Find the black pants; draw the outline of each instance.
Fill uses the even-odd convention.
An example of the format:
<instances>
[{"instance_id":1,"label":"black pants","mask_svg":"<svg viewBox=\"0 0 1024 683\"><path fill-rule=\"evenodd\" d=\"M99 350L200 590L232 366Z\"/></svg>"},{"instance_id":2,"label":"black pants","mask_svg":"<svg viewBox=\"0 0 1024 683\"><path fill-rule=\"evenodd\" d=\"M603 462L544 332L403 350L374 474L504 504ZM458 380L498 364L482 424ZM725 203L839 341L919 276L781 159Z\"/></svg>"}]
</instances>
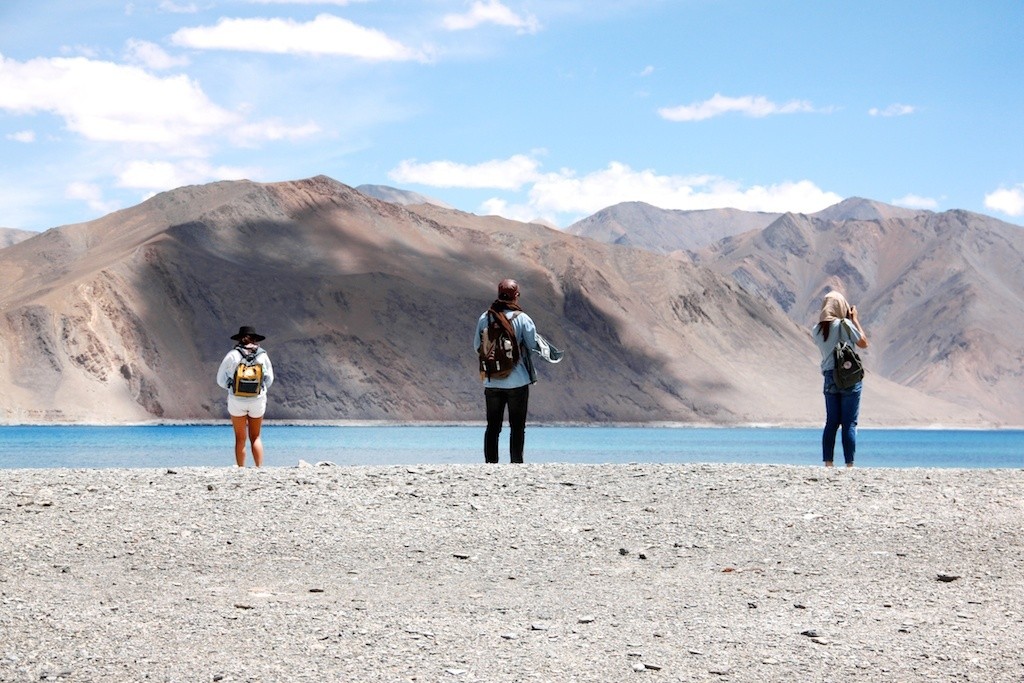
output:
<instances>
[{"instance_id":1,"label":"black pants","mask_svg":"<svg viewBox=\"0 0 1024 683\"><path fill-rule=\"evenodd\" d=\"M512 389L485 388L485 394L487 425L484 440L485 463L498 463L498 442L507 405L510 430L510 459L512 463L522 463L524 446L529 393L529 385Z\"/></svg>"}]
</instances>

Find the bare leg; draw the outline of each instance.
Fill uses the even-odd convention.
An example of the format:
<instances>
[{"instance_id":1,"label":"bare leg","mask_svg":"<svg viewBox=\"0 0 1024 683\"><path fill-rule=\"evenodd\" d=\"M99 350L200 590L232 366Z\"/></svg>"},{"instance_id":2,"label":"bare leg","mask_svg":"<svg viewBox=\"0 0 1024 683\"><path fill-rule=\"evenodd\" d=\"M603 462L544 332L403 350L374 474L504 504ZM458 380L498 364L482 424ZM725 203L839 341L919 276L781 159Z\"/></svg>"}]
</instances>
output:
<instances>
[{"instance_id":1,"label":"bare leg","mask_svg":"<svg viewBox=\"0 0 1024 683\"><path fill-rule=\"evenodd\" d=\"M258 468L263 466L263 447L261 437L261 432L262 418L248 418L248 426L249 438L252 444L252 449L255 466Z\"/></svg>"},{"instance_id":2,"label":"bare leg","mask_svg":"<svg viewBox=\"0 0 1024 683\"><path fill-rule=\"evenodd\" d=\"M237 417L231 415L231 420L234 433L235 444L234 444L236 463L237 467L244 467L246 458L246 430L248 417L244 416Z\"/></svg>"},{"instance_id":3,"label":"bare leg","mask_svg":"<svg viewBox=\"0 0 1024 683\"><path fill-rule=\"evenodd\" d=\"M824 464L824 466L829 468L833 467L833 461L825 461Z\"/></svg>"}]
</instances>

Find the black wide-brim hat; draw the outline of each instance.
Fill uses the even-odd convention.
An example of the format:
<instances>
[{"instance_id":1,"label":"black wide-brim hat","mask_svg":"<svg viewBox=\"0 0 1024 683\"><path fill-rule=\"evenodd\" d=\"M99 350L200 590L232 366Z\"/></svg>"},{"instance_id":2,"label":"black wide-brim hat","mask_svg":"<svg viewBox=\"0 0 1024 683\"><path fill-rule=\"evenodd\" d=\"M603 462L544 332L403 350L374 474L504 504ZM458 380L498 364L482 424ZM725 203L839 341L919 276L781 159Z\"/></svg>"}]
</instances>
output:
<instances>
[{"instance_id":1,"label":"black wide-brim hat","mask_svg":"<svg viewBox=\"0 0 1024 683\"><path fill-rule=\"evenodd\" d=\"M257 333L254 327L250 326L243 326L239 328L238 333L229 338L233 339L231 340L240 341L243 337L247 336L251 337L254 341L260 342L266 339L266 337Z\"/></svg>"}]
</instances>

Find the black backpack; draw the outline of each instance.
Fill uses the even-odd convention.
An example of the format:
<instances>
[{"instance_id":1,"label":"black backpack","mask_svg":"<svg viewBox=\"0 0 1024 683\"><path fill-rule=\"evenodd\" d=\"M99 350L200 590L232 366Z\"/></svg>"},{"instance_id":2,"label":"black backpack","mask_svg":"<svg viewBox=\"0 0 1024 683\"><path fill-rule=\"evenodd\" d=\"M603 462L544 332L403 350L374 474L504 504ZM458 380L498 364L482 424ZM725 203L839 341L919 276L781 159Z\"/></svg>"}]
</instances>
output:
<instances>
[{"instance_id":1,"label":"black backpack","mask_svg":"<svg viewBox=\"0 0 1024 683\"><path fill-rule=\"evenodd\" d=\"M851 341L842 339L842 332L846 330L846 321L840 321L840 339L833 351L835 366L833 373L834 382L839 389L844 390L852 387L863 379L865 373L862 361Z\"/></svg>"},{"instance_id":2,"label":"black backpack","mask_svg":"<svg viewBox=\"0 0 1024 683\"><path fill-rule=\"evenodd\" d=\"M520 350L518 342L514 337L510 337L506 329L490 310L488 316L487 324L481 334L481 341L479 349L479 368L481 379L501 379L509 376L520 359ZM520 312L515 312L507 319L511 323Z\"/></svg>"}]
</instances>

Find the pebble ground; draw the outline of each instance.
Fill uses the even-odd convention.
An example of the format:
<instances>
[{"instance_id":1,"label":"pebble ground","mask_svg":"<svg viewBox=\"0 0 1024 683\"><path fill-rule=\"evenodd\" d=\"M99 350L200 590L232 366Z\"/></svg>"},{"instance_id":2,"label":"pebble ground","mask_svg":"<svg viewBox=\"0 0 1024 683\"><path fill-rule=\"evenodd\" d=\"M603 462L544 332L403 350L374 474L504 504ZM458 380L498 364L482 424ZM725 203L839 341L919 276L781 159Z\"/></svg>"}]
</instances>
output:
<instances>
[{"instance_id":1,"label":"pebble ground","mask_svg":"<svg viewBox=\"0 0 1024 683\"><path fill-rule=\"evenodd\" d=\"M1024 681L1024 470L834 469L756 465L456 465L411 467L304 467L245 469L0 470L0 681L316 681L461 682L550 681L802 681Z\"/></svg>"}]
</instances>

